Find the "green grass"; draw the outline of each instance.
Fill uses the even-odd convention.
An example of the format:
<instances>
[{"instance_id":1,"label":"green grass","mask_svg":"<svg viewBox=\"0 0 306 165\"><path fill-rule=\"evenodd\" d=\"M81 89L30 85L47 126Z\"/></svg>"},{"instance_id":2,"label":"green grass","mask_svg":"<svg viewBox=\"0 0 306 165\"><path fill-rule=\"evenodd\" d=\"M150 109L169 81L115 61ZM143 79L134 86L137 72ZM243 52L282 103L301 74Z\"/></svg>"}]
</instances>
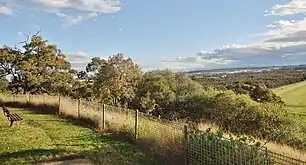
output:
<instances>
[{"instance_id":1,"label":"green grass","mask_svg":"<svg viewBox=\"0 0 306 165\"><path fill-rule=\"evenodd\" d=\"M20 109L9 108L11 112L18 114L25 119L19 123L15 123L11 129L9 126L9 121L0 113L0 164L33 164L41 161L59 159L64 159L68 157L84 157L88 158L97 164L111 165L141 165L143 164L148 165L155 164L150 158L137 149L131 144L117 140L109 135L102 136L101 134L94 131L89 128L74 124L65 119L58 118L50 114L38 114L37 112Z\"/></svg>"},{"instance_id":2,"label":"green grass","mask_svg":"<svg viewBox=\"0 0 306 165\"><path fill-rule=\"evenodd\" d=\"M297 83L281 87L273 89L274 92L282 98L285 102L289 112L300 115L301 115L306 122L306 81L298 83Z\"/></svg>"}]
</instances>

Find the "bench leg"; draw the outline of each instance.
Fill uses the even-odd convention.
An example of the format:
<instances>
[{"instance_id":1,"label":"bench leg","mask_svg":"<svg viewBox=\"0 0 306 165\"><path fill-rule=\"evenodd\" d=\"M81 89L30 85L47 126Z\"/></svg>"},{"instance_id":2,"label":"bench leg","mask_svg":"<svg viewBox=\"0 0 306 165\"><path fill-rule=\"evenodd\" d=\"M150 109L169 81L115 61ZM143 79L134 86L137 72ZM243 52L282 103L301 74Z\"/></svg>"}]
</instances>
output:
<instances>
[{"instance_id":1,"label":"bench leg","mask_svg":"<svg viewBox=\"0 0 306 165\"><path fill-rule=\"evenodd\" d=\"M14 121L10 121L10 127L12 127Z\"/></svg>"}]
</instances>

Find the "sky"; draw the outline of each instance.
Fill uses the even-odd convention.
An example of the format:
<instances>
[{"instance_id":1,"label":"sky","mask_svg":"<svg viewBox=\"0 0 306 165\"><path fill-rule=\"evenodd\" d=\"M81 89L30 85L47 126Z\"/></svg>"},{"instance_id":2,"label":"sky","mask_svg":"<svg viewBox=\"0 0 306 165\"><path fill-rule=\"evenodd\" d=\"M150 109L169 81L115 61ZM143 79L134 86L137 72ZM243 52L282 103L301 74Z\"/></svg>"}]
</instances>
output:
<instances>
[{"instance_id":1,"label":"sky","mask_svg":"<svg viewBox=\"0 0 306 165\"><path fill-rule=\"evenodd\" d=\"M0 45L14 46L14 44L25 39L27 34L34 34L40 30L40 34L52 44L56 44L64 52L74 68L83 69L92 57L107 58L118 53L123 53L126 57L130 57L145 71L155 69L191 70L200 68L209 69L233 67L264 66L277 65L306 64L306 0L205 0L90 0L0 0Z\"/></svg>"}]
</instances>

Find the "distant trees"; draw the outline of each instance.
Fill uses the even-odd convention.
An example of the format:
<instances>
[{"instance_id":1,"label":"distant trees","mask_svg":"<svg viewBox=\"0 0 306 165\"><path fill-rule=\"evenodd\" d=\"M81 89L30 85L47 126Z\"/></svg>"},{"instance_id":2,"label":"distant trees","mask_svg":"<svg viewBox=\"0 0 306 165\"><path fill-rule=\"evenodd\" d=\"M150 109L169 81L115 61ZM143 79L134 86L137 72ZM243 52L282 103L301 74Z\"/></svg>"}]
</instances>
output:
<instances>
[{"instance_id":1,"label":"distant trees","mask_svg":"<svg viewBox=\"0 0 306 165\"><path fill-rule=\"evenodd\" d=\"M245 85L252 85L254 86L258 84L262 84L271 89L271 88L275 88L281 86L288 85L294 83L300 82L306 80L306 67L296 67L298 68L276 70L260 72L252 72L229 74L202 75L192 76L191 76L193 80L197 81L203 85L204 86L208 86L213 87L217 89L223 90L228 89L232 89L240 85L244 86Z\"/></svg>"}]
</instances>

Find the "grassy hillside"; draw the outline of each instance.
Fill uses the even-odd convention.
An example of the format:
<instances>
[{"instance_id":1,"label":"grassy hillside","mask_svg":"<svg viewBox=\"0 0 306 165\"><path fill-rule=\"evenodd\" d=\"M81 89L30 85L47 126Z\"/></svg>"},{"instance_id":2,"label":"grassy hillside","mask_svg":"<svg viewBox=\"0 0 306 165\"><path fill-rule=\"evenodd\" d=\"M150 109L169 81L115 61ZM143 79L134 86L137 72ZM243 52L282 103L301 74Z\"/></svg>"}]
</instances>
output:
<instances>
[{"instance_id":1,"label":"grassy hillside","mask_svg":"<svg viewBox=\"0 0 306 165\"><path fill-rule=\"evenodd\" d=\"M142 153L130 144L123 142L114 140L109 136L102 136L88 128L76 125L67 120L58 118L49 114L39 114L33 111L18 109L14 109L10 108L11 112L19 114L25 119L19 123L14 124L12 128L9 127L9 122L1 112L0 117L0 164L33 164L36 162L53 159L63 159L69 157L86 157L98 164L109 165L109 164L116 165L145 164L149 165L155 163L150 160Z\"/></svg>"},{"instance_id":2,"label":"grassy hillside","mask_svg":"<svg viewBox=\"0 0 306 165\"><path fill-rule=\"evenodd\" d=\"M273 90L277 95L281 96L283 100L284 100L289 111L293 113L301 115L305 120L306 122L306 81L303 82L294 84L292 84L287 86L276 88Z\"/></svg>"}]
</instances>

